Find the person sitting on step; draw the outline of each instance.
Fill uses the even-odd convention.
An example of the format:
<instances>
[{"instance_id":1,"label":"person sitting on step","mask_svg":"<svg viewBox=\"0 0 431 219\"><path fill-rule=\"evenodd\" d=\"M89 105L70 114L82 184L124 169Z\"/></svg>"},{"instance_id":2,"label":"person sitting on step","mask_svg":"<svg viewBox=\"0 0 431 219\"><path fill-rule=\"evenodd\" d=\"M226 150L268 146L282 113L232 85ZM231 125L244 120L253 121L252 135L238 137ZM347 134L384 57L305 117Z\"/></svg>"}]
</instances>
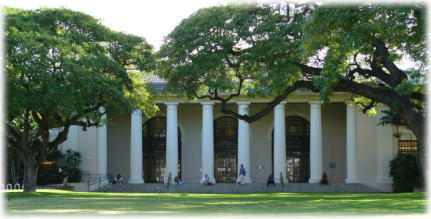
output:
<instances>
[{"instance_id":1,"label":"person sitting on step","mask_svg":"<svg viewBox=\"0 0 431 219\"><path fill-rule=\"evenodd\" d=\"M119 173L115 179L115 184L117 184L121 185L123 180L121 175Z\"/></svg>"},{"instance_id":2,"label":"person sitting on step","mask_svg":"<svg viewBox=\"0 0 431 219\"><path fill-rule=\"evenodd\" d=\"M268 185L273 184L275 187L274 176L273 174L270 174L267 180L267 186L270 186Z\"/></svg>"},{"instance_id":3,"label":"person sitting on step","mask_svg":"<svg viewBox=\"0 0 431 219\"><path fill-rule=\"evenodd\" d=\"M184 184L182 180L180 180L182 179L177 176L175 176L174 179L175 184L180 185Z\"/></svg>"},{"instance_id":4,"label":"person sitting on step","mask_svg":"<svg viewBox=\"0 0 431 219\"><path fill-rule=\"evenodd\" d=\"M212 183L211 183L209 178L207 174L205 174L204 178L203 176L200 182L201 184L208 185L212 185Z\"/></svg>"}]
</instances>

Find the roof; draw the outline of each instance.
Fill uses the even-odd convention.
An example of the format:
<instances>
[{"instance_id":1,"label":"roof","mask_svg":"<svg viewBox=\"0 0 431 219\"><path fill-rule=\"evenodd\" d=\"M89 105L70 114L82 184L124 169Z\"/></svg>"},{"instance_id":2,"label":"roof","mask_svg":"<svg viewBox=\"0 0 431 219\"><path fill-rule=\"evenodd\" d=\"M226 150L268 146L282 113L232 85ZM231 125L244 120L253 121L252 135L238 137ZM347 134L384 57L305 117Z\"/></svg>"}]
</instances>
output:
<instances>
[{"instance_id":1,"label":"roof","mask_svg":"<svg viewBox=\"0 0 431 219\"><path fill-rule=\"evenodd\" d=\"M156 75L144 75L143 77L146 82L153 84L154 88L158 91L164 90L163 89L166 87L167 83L168 82Z\"/></svg>"}]
</instances>

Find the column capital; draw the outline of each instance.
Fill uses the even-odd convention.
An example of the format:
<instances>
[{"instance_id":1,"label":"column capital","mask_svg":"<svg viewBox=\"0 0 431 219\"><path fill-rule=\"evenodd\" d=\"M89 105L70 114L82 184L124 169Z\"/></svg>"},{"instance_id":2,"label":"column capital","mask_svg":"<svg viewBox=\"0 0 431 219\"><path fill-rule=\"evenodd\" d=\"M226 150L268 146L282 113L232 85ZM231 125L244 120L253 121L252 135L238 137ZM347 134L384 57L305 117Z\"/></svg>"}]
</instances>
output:
<instances>
[{"instance_id":1,"label":"column capital","mask_svg":"<svg viewBox=\"0 0 431 219\"><path fill-rule=\"evenodd\" d=\"M171 106L176 106L180 103L177 101L169 101L164 103L166 104L164 105Z\"/></svg>"},{"instance_id":2,"label":"column capital","mask_svg":"<svg viewBox=\"0 0 431 219\"><path fill-rule=\"evenodd\" d=\"M285 106L285 104L288 102L286 101L282 101L273 108L275 109L279 109L284 110Z\"/></svg>"},{"instance_id":3,"label":"column capital","mask_svg":"<svg viewBox=\"0 0 431 219\"><path fill-rule=\"evenodd\" d=\"M142 115L142 110L138 109L136 109L132 111L132 114L140 116Z\"/></svg>"},{"instance_id":4,"label":"column capital","mask_svg":"<svg viewBox=\"0 0 431 219\"><path fill-rule=\"evenodd\" d=\"M200 104L204 106L207 105L214 105L215 103L215 101L204 101L199 103L202 103Z\"/></svg>"},{"instance_id":5,"label":"column capital","mask_svg":"<svg viewBox=\"0 0 431 219\"><path fill-rule=\"evenodd\" d=\"M247 106L252 103L250 102L252 101L237 101L237 103L236 101L237 105L242 106Z\"/></svg>"},{"instance_id":6,"label":"column capital","mask_svg":"<svg viewBox=\"0 0 431 219\"><path fill-rule=\"evenodd\" d=\"M390 108L386 105L382 103L377 103L376 106L376 108L381 110L385 109L389 109Z\"/></svg>"}]
</instances>

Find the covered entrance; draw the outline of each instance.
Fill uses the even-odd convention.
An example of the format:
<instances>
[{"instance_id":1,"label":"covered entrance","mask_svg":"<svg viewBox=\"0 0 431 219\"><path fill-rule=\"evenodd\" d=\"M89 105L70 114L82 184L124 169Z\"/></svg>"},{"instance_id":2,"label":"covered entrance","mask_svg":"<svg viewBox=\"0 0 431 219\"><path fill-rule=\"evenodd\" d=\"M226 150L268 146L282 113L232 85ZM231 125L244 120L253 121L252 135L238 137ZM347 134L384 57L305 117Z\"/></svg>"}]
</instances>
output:
<instances>
[{"instance_id":1,"label":"covered entrance","mask_svg":"<svg viewBox=\"0 0 431 219\"><path fill-rule=\"evenodd\" d=\"M214 139L215 173L215 179L217 183L234 183L237 177L237 165L238 143L238 123L237 119L228 116L224 116L214 120Z\"/></svg>"},{"instance_id":2,"label":"covered entrance","mask_svg":"<svg viewBox=\"0 0 431 219\"><path fill-rule=\"evenodd\" d=\"M309 122L305 119L301 117L295 116L290 116L285 118L286 146L286 170L287 178L289 183L294 183L307 182L310 177L310 127ZM274 136L272 132L272 160L274 160ZM272 168L274 171L274 164L272 161Z\"/></svg>"},{"instance_id":3,"label":"covered entrance","mask_svg":"<svg viewBox=\"0 0 431 219\"><path fill-rule=\"evenodd\" d=\"M144 181L147 183L164 183L164 174L166 170L166 128L167 126L166 121L166 117L155 117L146 121L143 126L143 159ZM178 128L178 143L179 155L178 162L179 170L178 174L181 179L181 133Z\"/></svg>"}]
</instances>

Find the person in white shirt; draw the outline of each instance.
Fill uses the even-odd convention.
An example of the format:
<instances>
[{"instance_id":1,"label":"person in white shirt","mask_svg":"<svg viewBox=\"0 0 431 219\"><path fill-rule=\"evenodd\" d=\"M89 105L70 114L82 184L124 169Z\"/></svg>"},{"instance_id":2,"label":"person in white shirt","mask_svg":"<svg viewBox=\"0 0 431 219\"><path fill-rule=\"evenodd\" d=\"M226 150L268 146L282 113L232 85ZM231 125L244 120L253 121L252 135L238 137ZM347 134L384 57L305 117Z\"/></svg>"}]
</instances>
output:
<instances>
[{"instance_id":1,"label":"person in white shirt","mask_svg":"<svg viewBox=\"0 0 431 219\"><path fill-rule=\"evenodd\" d=\"M205 174L204 178L203 176L200 182L201 184L208 185L212 185L212 183L211 183L209 178L207 174Z\"/></svg>"}]
</instances>

